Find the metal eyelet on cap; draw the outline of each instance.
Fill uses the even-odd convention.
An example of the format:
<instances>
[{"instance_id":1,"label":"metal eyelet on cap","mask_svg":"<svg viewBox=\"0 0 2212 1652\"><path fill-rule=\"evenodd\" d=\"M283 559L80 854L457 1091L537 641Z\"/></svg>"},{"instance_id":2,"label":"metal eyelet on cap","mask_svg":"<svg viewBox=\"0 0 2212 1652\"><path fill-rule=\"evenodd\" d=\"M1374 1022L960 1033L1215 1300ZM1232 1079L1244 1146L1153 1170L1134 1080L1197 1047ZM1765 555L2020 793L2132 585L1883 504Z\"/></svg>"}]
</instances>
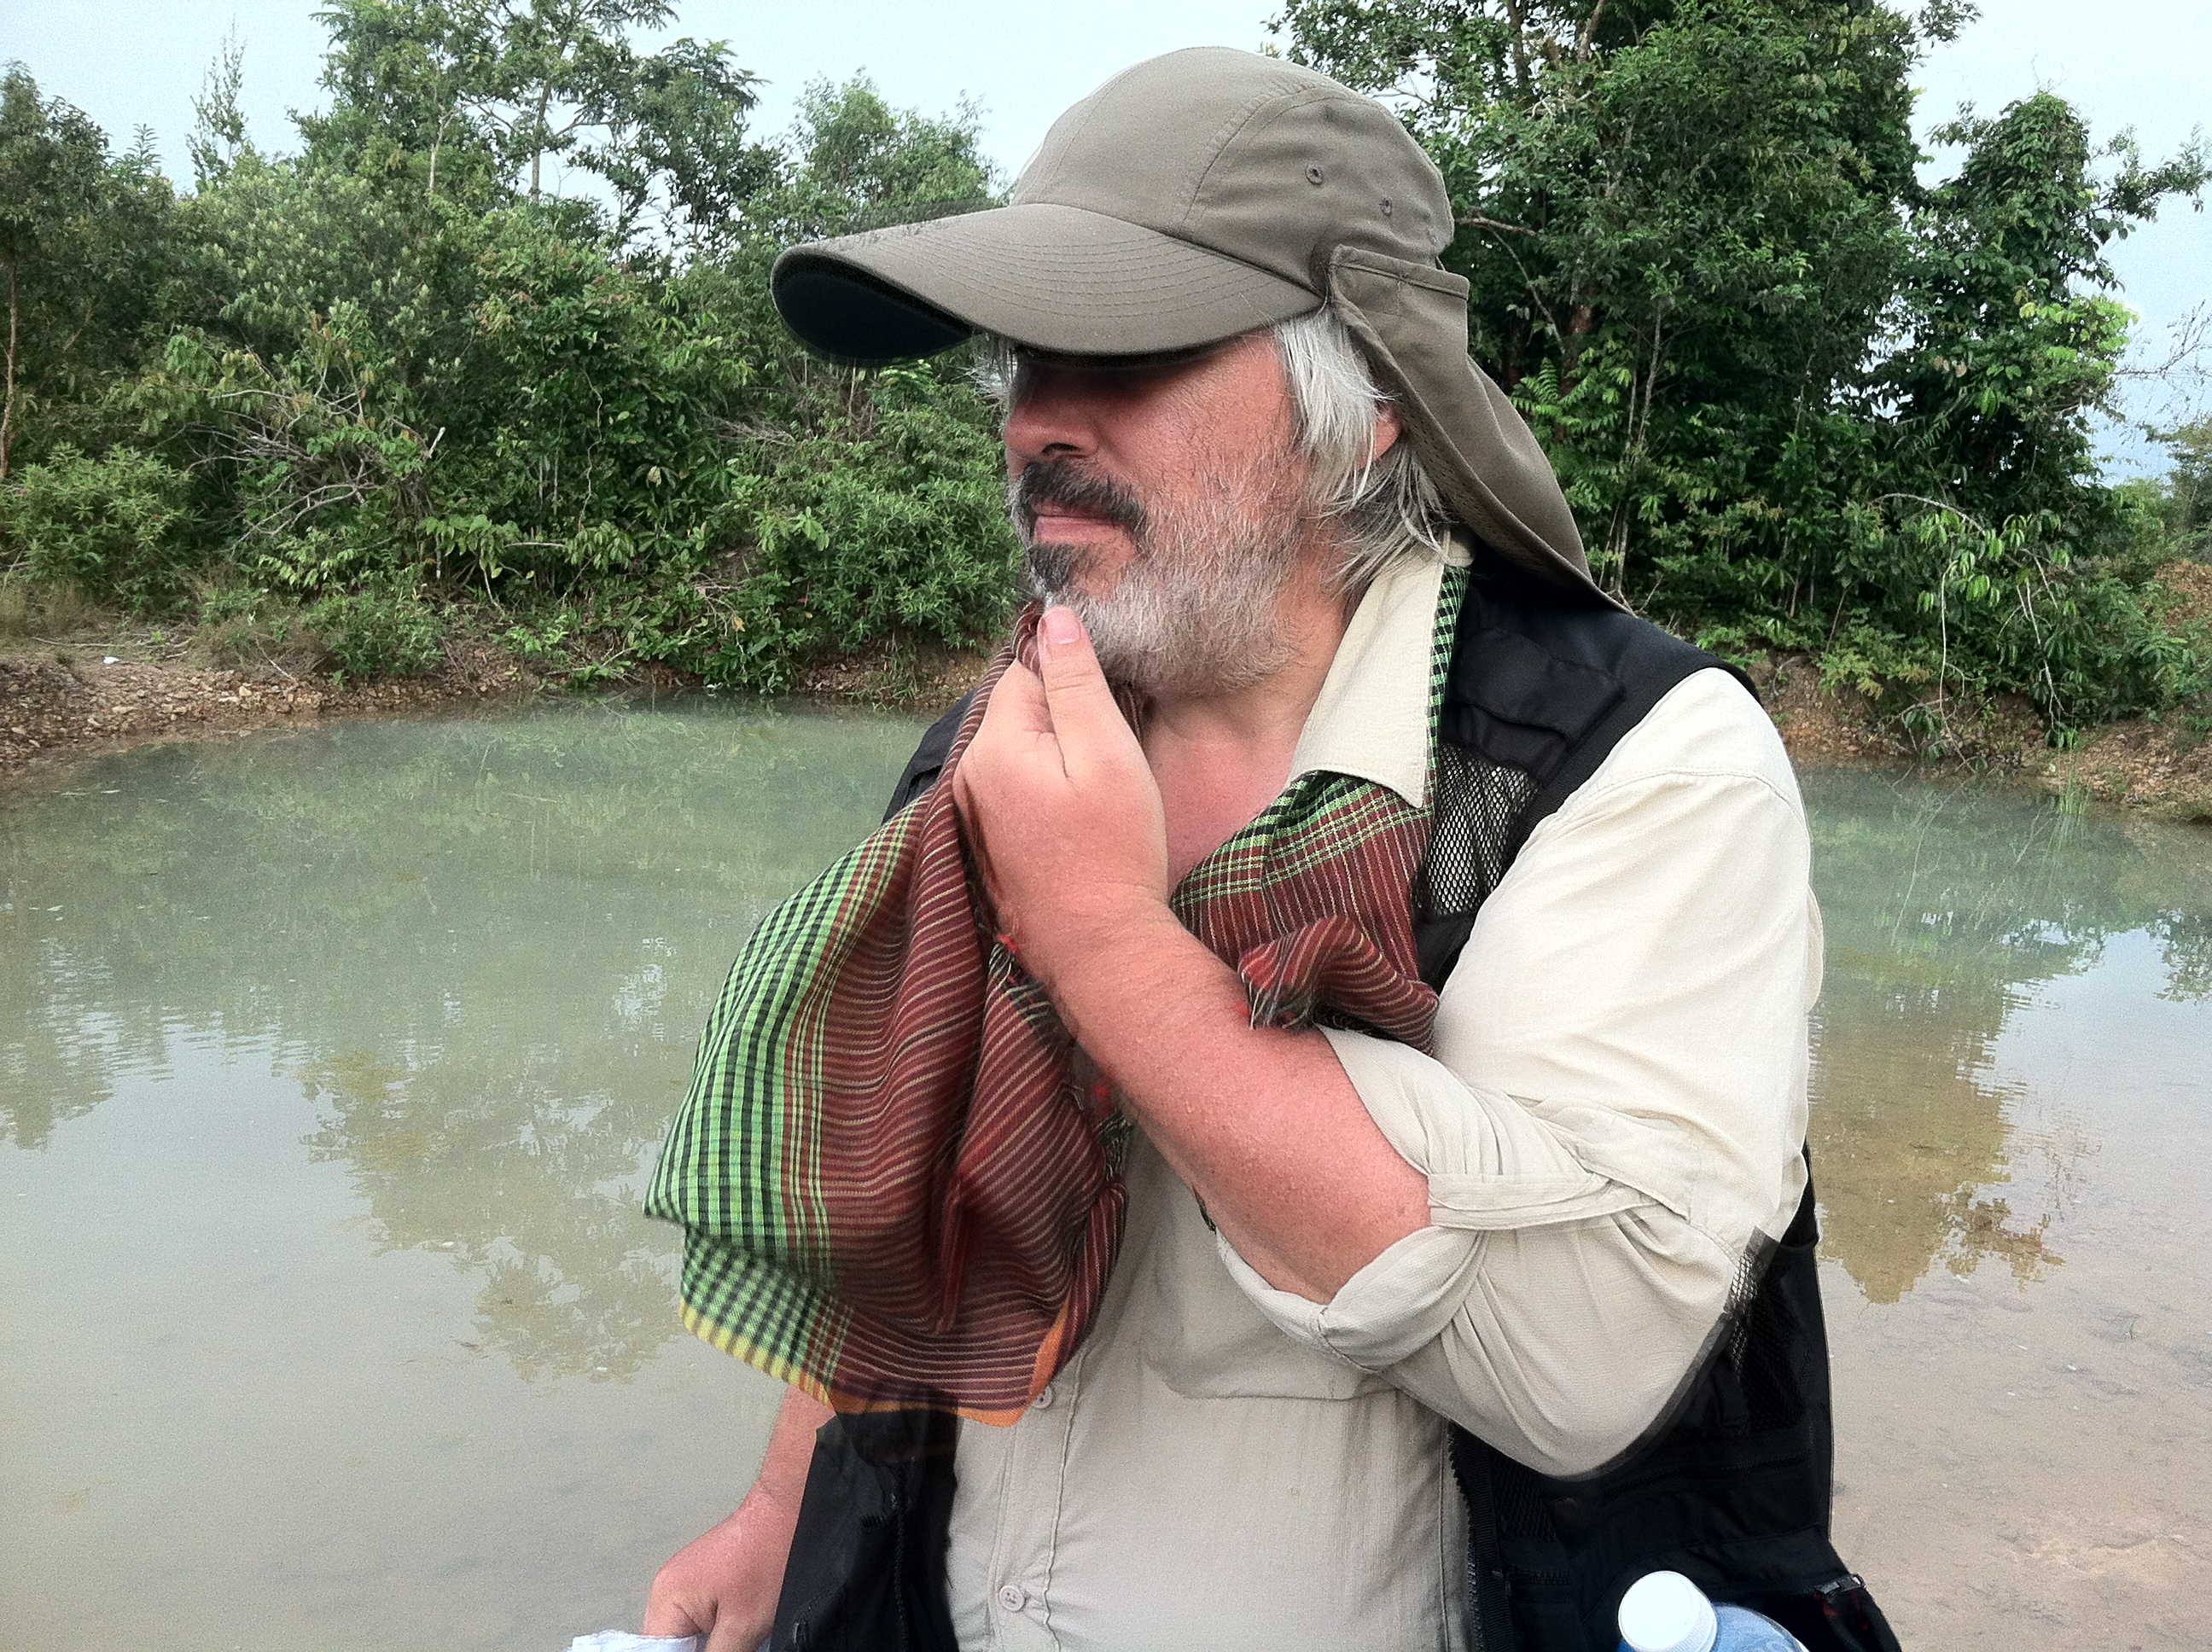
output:
<instances>
[{"instance_id":1,"label":"metal eyelet on cap","mask_svg":"<svg viewBox=\"0 0 2212 1652\"><path fill-rule=\"evenodd\" d=\"M1393 203L1389 197L1382 197L1380 203L1382 214L1386 217L1391 216L1393 211Z\"/></svg>"},{"instance_id":2,"label":"metal eyelet on cap","mask_svg":"<svg viewBox=\"0 0 2212 1652\"><path fill-rule=\"evenodd\" d=\"M1316 165L1309 167L1306 176L1311 185L1321 185L1324 181L1324 174L1321 167Z\"/></svg>"}]
</instances>

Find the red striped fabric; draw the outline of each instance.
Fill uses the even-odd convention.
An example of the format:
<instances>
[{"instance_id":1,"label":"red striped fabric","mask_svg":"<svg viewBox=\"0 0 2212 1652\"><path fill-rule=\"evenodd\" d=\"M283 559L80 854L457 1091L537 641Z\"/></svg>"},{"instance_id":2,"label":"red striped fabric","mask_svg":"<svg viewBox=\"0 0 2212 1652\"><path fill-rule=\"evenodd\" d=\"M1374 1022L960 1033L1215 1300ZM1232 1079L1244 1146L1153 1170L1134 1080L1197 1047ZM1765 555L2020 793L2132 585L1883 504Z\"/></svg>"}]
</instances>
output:
<instances>
[{"instance_id":1,"label":"red striped fabric","mask_svg":"<svg viewBox=\"0 0 2212 1652\"><path fill-rule=\"evenodd\" d=\"M780 1178L781 1266L802 1276L832 1304L805 1328L794 1378L842 1411L925 1405L1000 1424L1015 1419L1067 1357L1096 1314L1120 1240L1125 1203L1118 1154L1128 1127L1042 992L999 940L974 875L949 781L980 723L988 690L1013 656L1004 651L959 733L943 774L903 829L878 835L891 863L850 883L866 896L831 920L823 944L834 949L828 992L806 995L779 1036L791 1054ZM1425 1048L1436 998L1418 979L1407 896L1429 831L1427 814L1381 787L1342 776L1308 775L1186 878L1174 902L1185 924L1244 979L1255 1024L1357 1023Z\"/></svg>"}]
</instances>

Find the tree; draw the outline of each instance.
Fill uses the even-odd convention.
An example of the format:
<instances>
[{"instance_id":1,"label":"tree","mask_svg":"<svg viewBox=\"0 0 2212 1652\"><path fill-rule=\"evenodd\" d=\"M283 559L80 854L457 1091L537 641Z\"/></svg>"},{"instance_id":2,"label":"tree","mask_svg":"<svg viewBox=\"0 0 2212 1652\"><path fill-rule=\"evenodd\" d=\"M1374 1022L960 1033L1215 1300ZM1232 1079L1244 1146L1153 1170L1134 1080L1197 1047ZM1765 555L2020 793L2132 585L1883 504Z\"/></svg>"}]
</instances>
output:
<instances>
[{"instance_id":1,"label":"tree","mask_svg":"<svg viewBox=\"0 0 2212 1652\"><path fill-rule=\"evenodd\" d=\"M2166 483L2167 525L2179 550L2201 561L2212 550L2212 415L2193 419L2162 434L2174 461Z\"/></svg>"},{"instance_id":2,"label":"tree","mask_svg":"<svg viewBox=\"0 0 2212 1652\"><path fill-rule=\"evenodd\" d=\"M2097 471L2087 415L2108 406L2130 318L2112 295L2118 283L2105 254L2110 243L2154 216L2164 198L2199 194L2212 174L2199 148L2150 167L2125 136L2098 151L2077 112L2047 91L2012 104L1989 119L1966 111L1935 132L1936 141L1965 149L1958 172L1915 203L1914 255L1904 274L1899 308L1902 340L1883 365L1878 380L1895 403L1900 439L1926 449L1936 481L1951 496L1991 521L2076 509Z\"/></svg>"},{"instance_id":3,"label":"tree","mask_svg":"<svg viewBox=\"0 0 2212 1652\"><path fill-rule=\"evenodd\" d=\"M220 180L252 150L240 100L243 81L243 46L234 33L227 36L217 57L207 72L201 94L194 97L195 127L188 140L188 151L193 161L196 179L202 188Z\"/></svg>"},{"instance_id":4,"label":"tree","mask_svg":"<svg viewBox=\"0 0 2212 1652\"><path fill-rule=\"evenodd\" d=\"M59 99L45 99L29 73L15 64L0 79L0 279L6 288L5 354L0 356L0 481L5 481L27 418L48 398L82 398L91 376L129 361L138 343L158 286L170 195L145 138L123 156L111 159L105 134L87 115Z\"/></svg>"},{"instance_id":5,"label":"tree","mask_svg":"<svg viewBox=\"0 0 2212 1652\"><path fill-rule=\"evenodd\" d=\"M1598 570L1614 589L1650 598L1662 574L1656 558L1699 542L1754 540L1768 551L1784 523L1775 496L1791 448L1832 415L1867 355L1905 249L1894 202L1912 183L1908 70L1915 33L1902 16L1851 0L1571 0L1566 3L1358 5L1346 0L1304 0L1286 11L1293 55L1395 101L1444 172L1462 228L1446 259L1474 282L1474 347L1486 367L1521 398L1548 439L1589 535Z\"/></svg>"},{"instance_id":6,"label":"tree","mask_svg":"<svg viewBox=\"0 0 2212 1652\"><path fill-rule=\"evenodd\" d=\"M1000 179L980 152L980 117L975 108L966 105L950 120L891 108L869 78L859 76L841 85L817 79L801 94L790 163L748 203L744 222L748 234L781 245L999 204L1003 197Z\"/></svg>"},{"instance_id":7,"label":"tree","mask_svg":"<svg viewBox=\"0 0 2212 1652\"><path fill-rule=\"evenodd\" d=\"M747 141L744 118L756 102L756 77L734 64L725 43L679 39L659 52L640 53L629 39L633 30L665 27L675 15L666 0L337 0L319 15L332 31L323 83L334 94L331 111L301 121L313 156L359 171L422 173L425 194L435 194L441 155L458 148L502 187L526 176L526 199L544 200L547 157L563 158L605 179L615 196L614 239L626 240L654 207L670 228L704 234L721 227L774 169L770 153Z\"/></svg>"},{"instance_id":8,"label":"tree","mask_svg":"<svg viewBox=\"0 0 2212 1652\"><path fill-rule=\"evenodd\" d=\"M1723 648L1759 642L1823 651L1839 675L1923 696L1909 712L1943 728L1949 686L2027 690L2055 726L2158 703L2196 679L2164 640L2134 543L2140 518L2094 472L2087 418L2108 394L2126 332L2101 249L2175 193L2197 194L2207 178L2200 151L2147 167L2125 140L2098 152L2063 100L2041 94L1984 121L1967 113L1938 135L1966 152L1958 177L1930 190L1918 182L1910 75L1919 53L1972 15L1948 0L1909 15L1874 0L1290 0L1281 23L1291 56L1392 101L1444 173L1460 226L1445 262L1470 278L1474 350L1528 416L1561 473L1601 580L1651 615Z\"/></svg>"},{"instance_id":9,"label":"tree","mask_svg":"<svg viewBox=\"0 0 2212 1652\"><path fill-rule=\"evenodd\" d=\"M648 55L611 54L587 82L583 107L603 137L572 151L578 164L605 179L617 197L616 239L627 240L648 212L657 210L671 240L681 231L696 237L726 228L777 170L775 152L748 141L744 119L757 101L756 76L732 65L726 44L678 39L660 52Z\"/></svg>"},{"instance_id":10,"label":"tree","mask_svg":"<svg viewBox=\"0 0 2212 1652\"><path fill-rule=\"evenodd\" d=\"M787 335L768 295L767 270L788 236L997 200L971 113L943 122L892 109L865 82L811 88L791 150L762 155L759 180L682 259L643 257L611 242L588 203L465 183L478 157L503 165L470 103L408 40L395 7L377 9L342 65L363 76L323 119L305 156L273 158L232 143L184 215L205 271L204 305L129 391L143 440L188 472L200 519L216 525L222 564L204 574L328 615L421 623L422 597L441 593L506 611L516 642L594 676L663 659L720 683L775 690L811 654L889 640L974 641L1004 618L1016 556L997 473L994 420L957 359L870 374L809 358ZM167 562L134 550L139 605L157 605ZM690 163L673 150L640 164L659 188L684 188ZM151 508L100 514L101 549ZM70 472L72 501L108 479ZM253 600L231 591L217 599L228 614ZM440 144L435 194L423 144Z\"/></svg>"},{"instance_id":11,"label":"tree","mask_svg":"<svg viewBox=\"0 0 2212 1652\"><path fill-rule=\"evenodd\" d=\"M1935 137L1965 151L1953 177L1909 198L1911 248L1888 319L1892 337L1869 376L1869 423L1876 434L1879 464L1859 513L1863 530L1837 554L1832 572L1856 616L1844 627L1872 660L1915 635L1936 645L1926 711L1932 729L1948 723L1948 685L2024 689L2055 728L2172 703L2203 689L2208 665L2161 623L2151 574L2166 550L2154 516L2132 490L2105 483L2094 451L2091 415L2110 408L2130 325L2104 251L2176 195L2199 196L2209 175L2201 146L2148 167L2125 135L2099 150L2076 112L2055 95L2040 92L1983 119L1965 110Z\"/></svg>"}]
</instances>

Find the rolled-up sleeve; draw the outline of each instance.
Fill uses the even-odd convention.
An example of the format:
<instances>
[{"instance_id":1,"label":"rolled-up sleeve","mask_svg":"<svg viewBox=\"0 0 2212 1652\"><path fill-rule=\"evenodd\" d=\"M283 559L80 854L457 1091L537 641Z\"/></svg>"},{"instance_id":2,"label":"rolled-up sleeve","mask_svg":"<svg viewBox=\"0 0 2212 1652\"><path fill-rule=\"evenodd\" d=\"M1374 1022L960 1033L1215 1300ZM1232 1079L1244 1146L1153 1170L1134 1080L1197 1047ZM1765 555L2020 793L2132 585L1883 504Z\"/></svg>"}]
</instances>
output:
<instances>
[{"instance_id":1,"label":"rolled-up sleeve","mask_svg":"<svg viewBox=\"0 0 2212 1652\"><path fill-rule=\"evenodd\" d=\"M1625 1452L1653 1424L1711 1339L1747 1249L1786 1226L1803 1188L1807 1016L1819 987L1820 938L1802 805L1780 742L1754 702L1722 673L1706 671L1678 686L1529 842L1485 907L1439 1005L1432 1055L1352 1032L1327 1036L1385 1138L1428 1179L1431 1224L1383 1251L1323 1304L1273 1289L1223 1241L1224 1260L1240 1286L1284 1332L1388 1380L1519 1460L1552 1474L1586 1473Z\"/></svg>"}]
</instances>

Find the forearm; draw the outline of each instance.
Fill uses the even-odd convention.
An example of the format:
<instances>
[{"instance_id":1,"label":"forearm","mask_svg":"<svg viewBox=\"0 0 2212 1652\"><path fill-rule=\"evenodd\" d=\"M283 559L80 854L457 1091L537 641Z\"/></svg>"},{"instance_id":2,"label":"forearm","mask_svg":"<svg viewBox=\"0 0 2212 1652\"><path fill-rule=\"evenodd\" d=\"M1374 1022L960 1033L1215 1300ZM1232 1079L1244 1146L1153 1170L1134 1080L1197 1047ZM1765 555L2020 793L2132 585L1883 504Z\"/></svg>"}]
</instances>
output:
<instances>
[{"instance_id":1,"label":"forearm","mask_svg":"<svg viewBox=\"0 0 2212 1652\"><path fill-rule=\"evenodd\" d=\"M1274 1292L1254 1297L1284 1329L1371 1371L1545 1473L1585 1473L1638 1439L1705 1350L1742 1261L1784 1230L1804 1188L1805 1017L1818 983L1820 929L1806 886L1810 847L1770 725L1717 672L1685 686L1615 753L1619 782L1569 801L1491 898L1440 999L1430 1057L1383 1040L1328 1035L1377 1126L1429 1175L1432 1225L1322 1309Z\"/></svg>"},{"instance_id":2,"label":"forearm","mask_svg":"<svg viewBox=\"0 0 2212 1652\"><path fill-rule=\"evenodd\" d=\"M1425 1177L1396 1152L1375 1124L1322 1035L1252 1026L1240 979L1161 907L1137 912L1064 960L1047 984L1073 1036L1121 1093L1130 1111L1243 1258L1272 1285L1316 1302L1326 1301L1368 1261L1429 1221Z\"/></svg>"},{"instance_id":3,"label":"forearm","mask_svg":"<svg viewBox=\"0 0 2212 1652\"><path fill-rule=\"evenodd\" d=\"M1583 1473L1627 1448L1680 1386L1721 1313L1741 1258L1655 1198L1583 1163L1571 1137L1501 1090L1469 1087L1436 1060L1389 1040L1333 1031L1326 1036L1380 1130L1428 1175L1431 1224L1322 1304L1266 1286L1231 1257L1231 1272L1267 1315L1294 1339L1372 1372L1522 1461L1557 1475ZM1669 1152L1663 1126L1639 1129L1640 1160Z\"/></svg>"},{"instance_id":4,"label":"forearm","mask_svg":"<svg viewBox=\"0 0 2212 1652\"><path fill-rule=\"evenodd\" d=\"M1041 675L1013 665L995 687L984 720L952 776L968 835L1001 932L1045 987L1078 1039L1229 1238L1269 1281L1314 1301L1325 1300L1370 1260L1426 1223L1425 1183L1380 1135L1322 1036L1253 1029L1240 981L1177 922L1167 903L1172 884L1162 801L1146 756L1117 707L1073 612L1052 609L1038 629Z\"/></svg>"},{"instance_id":5,"label":"forearm","mask_svg":"<svg viewBox=\"0 0 2212 1652\"><path fill-rule=\"evenodd\" d=\"M653 1580L643 1626L648 1636L707 1635L707 1652L751 1652L770 1631L811 1462L816 1431L832 1414L829 1407L793 1388L783 1399L757 1480L734 1513L672 1558Z\"/></svg>"},{"instance_id":6,"label":"forearm","mask_svg":"<svg viewBox=\"0 0 2212 1652\"><path fill-rule=\"evenodd\" d=\"M810 1467L817 1432L835 1414L830 1406L793 1387L783 1396L762 1466L746 1502L759 1499L788 1510L791 1523L795 1524L798 1508Z\"/></svg>"}]
</instances>

